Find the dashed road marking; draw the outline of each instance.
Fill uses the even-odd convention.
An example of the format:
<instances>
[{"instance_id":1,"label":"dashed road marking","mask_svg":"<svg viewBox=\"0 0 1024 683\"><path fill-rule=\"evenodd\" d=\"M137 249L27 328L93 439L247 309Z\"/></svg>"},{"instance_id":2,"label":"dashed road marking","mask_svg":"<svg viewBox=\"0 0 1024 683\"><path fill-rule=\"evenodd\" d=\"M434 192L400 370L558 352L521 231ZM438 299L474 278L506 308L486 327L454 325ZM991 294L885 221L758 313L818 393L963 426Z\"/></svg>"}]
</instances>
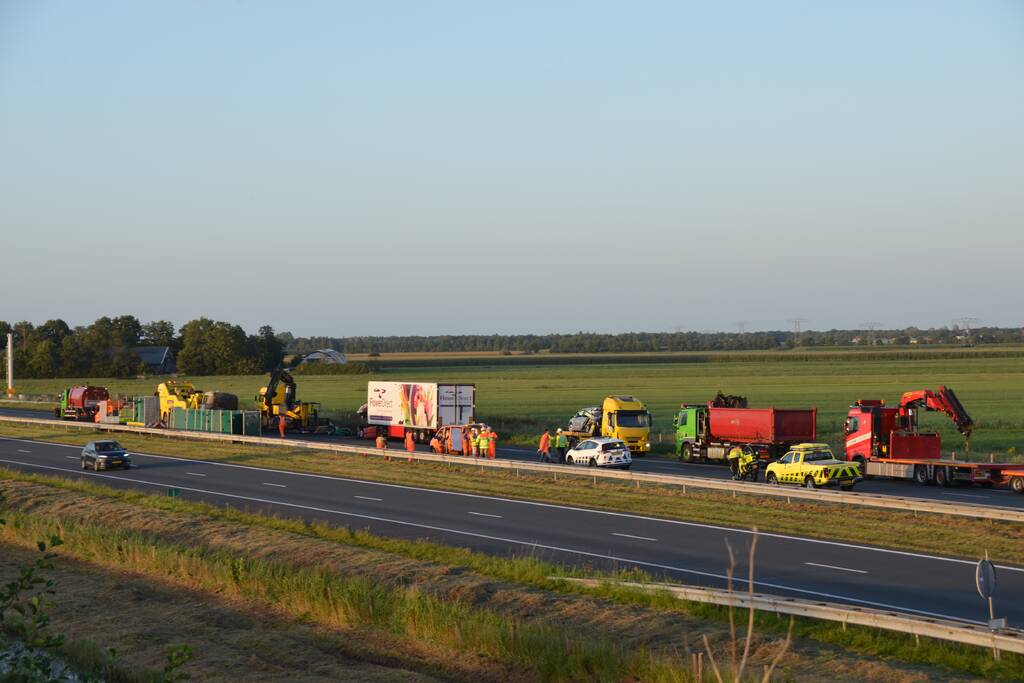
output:
<instances>
[{"instance_id":1,"label":"dashed road marking","mask_svg":"<svg viewBox=\"0 0 1024 683\"><path fill-rule=\"evenodd\" d=\"M658 539L654 538L628 534L612 532L611 536L612 535L621 537L634 539L648 541L657 541Z\"/></svg>"},{"instance_id":2,"label":"dashed road marking","mask_svg":"<svg viewBox=\"0 0 1024 683\"><path fill-rule=\"evenodd\" d=\"M285 488L287 486L282 484L264 482L263 485L275 487Z\"/></svg>"},{"instance_id":3,"label":"dashed road marking","mask_svg":"<svg viewBox=\"0 0 1024 683\"><path fill-rule=\"evenodd\" d=\"M369 500L378 502L382 502L381 498L365 496L357 495L356 495L352 497L358 499Z\"/></svg>"},{"instance_id":4,"label":"dashed road marking","mask_svg":"<svg viewBox=\"0 0 1024 683\"><path fill-rule=\"evenodd\" d=\"M185 472L185 474L193 476L205 477L208 475L201 473L189 472Z\"/></svg>"},{"instance_id":5,"label":"dashed road marking","mask_svg":"<svg viewBox=\"0 0 1024 683\"><path fill-rule=\"evenodd\" d=\"M865 570L861 570L825 564L821 564L812 562L804 562L805 565L824 568L842 571L864 574L869 573Z\"/></svg>"},{"instance_id":6,"label":"dashed road marking","mask_svg":"<svg viewBox=\"0 0 1024 683\"><path fill-rule=\"evenodd\" d=\"M497 518L501 519L504 516L493 514L483 513L471 511L470 510L467 514L478 516L493 518Z\"/></svg>"},{"instance_id":7,"label":"dashed road marking","mask_svg":"<svg viewBox=\"0 0 1024 683\"><path fill-rule=\"evenodd\" d=\"M68 459L74 459L76 460L80 458L80 456L75 455L73 456L64 456Z\"/></svg>"},{"instance_id":8,"label":"dashed road marking","mask_svg":"<svg viewBox=\"0 0 1024 683\"><path fill-rule=\"evenodd\" d=\"M29 450L22 449L18 449L16 450L20 453L31 453L31 451Z\"/></svg>"}]
</instances>

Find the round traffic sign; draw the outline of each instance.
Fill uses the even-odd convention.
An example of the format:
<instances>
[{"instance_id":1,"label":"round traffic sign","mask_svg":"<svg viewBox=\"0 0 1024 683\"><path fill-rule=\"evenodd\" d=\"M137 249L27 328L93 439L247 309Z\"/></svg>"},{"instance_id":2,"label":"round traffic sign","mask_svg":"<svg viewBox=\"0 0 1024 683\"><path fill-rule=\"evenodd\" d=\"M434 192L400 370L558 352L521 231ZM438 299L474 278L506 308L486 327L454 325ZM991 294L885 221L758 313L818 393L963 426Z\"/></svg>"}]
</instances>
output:
<instances>
[{"instance_id":1,"label":"round traffic sign","mask_svg":"<svg viewBox=\"0 0 1024 683\"><path fill-rule=\"evenodd\" d=\"M987 599L991 598L995 590L996 584L996 575L995 568L992 562L987 559L979 560L976 570L976 583L977 589L982 598Z\"/></svg>"}]
</instances>

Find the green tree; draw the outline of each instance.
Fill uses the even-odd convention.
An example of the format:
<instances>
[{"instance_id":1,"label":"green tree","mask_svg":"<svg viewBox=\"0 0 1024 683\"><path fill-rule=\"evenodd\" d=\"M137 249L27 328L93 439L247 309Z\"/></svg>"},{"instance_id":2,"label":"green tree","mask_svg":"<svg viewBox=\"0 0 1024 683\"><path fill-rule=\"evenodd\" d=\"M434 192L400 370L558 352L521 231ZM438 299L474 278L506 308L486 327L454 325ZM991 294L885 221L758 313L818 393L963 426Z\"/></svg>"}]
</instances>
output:
<instances>
[{"instance_id":1,"label":"green tree","mask_svg":"<svg viewBox=\"0 0 1024 683\"><path fill-rule=\"evenodd\" d=\"M172 322L161 320L156 321L152 321L141 326L141 336L140 343L143 345L156 346L175 346L175 328Z\"/></svg>"}]
</instances>

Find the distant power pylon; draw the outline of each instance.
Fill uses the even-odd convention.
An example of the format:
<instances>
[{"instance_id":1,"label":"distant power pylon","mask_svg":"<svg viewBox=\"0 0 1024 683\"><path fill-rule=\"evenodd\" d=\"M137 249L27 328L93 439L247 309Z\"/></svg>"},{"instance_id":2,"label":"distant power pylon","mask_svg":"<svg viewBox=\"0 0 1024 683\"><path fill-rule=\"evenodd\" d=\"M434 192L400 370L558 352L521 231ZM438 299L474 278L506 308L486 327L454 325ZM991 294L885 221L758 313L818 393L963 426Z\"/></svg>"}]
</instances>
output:
<instances>
[{"instance_id":1,"label":"distant power pylon","mask_svg":"<svg viewBox=\"0 0 1024 683\"><path fill-rule=\"evenodd\" d=\"M980 318L964 316L957 319L956 322L960 323L960 327L965 333L968 338L971 336L971 325L981 322Z\"/></svg>"},{"instance_id":2,"label":"distant power pylon","mask_svg":"<svg viewBox=\"0 0 1024 683\"><path fill-rule=\"evenodd\" d=\"M749 321L737 321L733 324L736 324L739 334L744 334L746 326L751 322Z\"/></svg>"},{"instance_id":3,"label":"distant power pylon","mask_svg":"<svg viewBox=\"0 0 1024 683\"><path fill-rule=\"evenodd\" d=\"M861 327L868 331L868 340L870 346L874 346L876 340L874 330L879 326L879 322L862 322Z\"/></svg>"},{"instance_id":4,"label":"distant power pylon","mask_svg":"<svg viewBox=\"0 0 1024 683\"><path fill-rule=\"evenodd\" d=\"M786 320L793 325L794 337L794 342L799 345L802 335L802 330L801 328L802 324L808 322L808 319L796 317Z\"/></svg>"}]
</instances>

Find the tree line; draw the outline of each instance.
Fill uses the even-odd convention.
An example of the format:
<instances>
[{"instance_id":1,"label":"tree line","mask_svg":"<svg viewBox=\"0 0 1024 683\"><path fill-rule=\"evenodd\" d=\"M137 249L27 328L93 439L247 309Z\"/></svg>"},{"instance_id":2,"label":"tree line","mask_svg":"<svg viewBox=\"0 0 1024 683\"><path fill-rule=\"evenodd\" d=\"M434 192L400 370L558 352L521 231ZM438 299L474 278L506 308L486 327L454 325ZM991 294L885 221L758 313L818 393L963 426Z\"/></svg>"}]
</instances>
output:
<instances>
[{"instance_id":1,"label":"tree line","mask_svg":"<svg viewBox=\"0 0 1024 683\"><path fill-rule=\"evenodd\" d=\"M239 325L202 318L190 321L177 330L171 322L160 320L143 323L130 314L116 317L102 317L89 325L72 327L62 320L51 320L39 325L26 321L11 324L0 320L0 339L5 345L7 332L14 332L16 377L35 378L80 377L129 377L147 373L147 368L133 348L145 346L168 346L176 356L178 372L194 375L229 374L257 374L278 367L283 359L284 345L270 326L262 326L255 335L247 334Z\"/></svg>"},{"instance_id":2,"label":"tree line","mask_svg":"<svg viewBox=\"0 0 1024 683\"><path fill-rule=\"evenodd\" d=\"M39 325L26 321L11 324L0 320L0 341L4 341L8 332L14 332L16 375L28 378L85 377L129 377L147 373L147 369L133 349L142 346L169 346L176 356L178 371L190 375L235 374L258 374L279 367L288 353L294 362L313 350L329 348L343 352L368 354L426 352L602 353L770 350L843 346L974 345L1024 342L1021 328L982 327L968 331L953 327L924 329L861 330L722 332L642 332L615 334L580 332L572 334L526 335L449 335L421 336L297 337L288 332L277 333L267 324L251 335L238 325L206 318L195 319L178 328L169 321L160 320L143 323L130 314L116 317L102 317L89 325L72 327L59 318Z\"/></svg>"},{"instance_id":3,"label":"tree line","mask_svg":"<svg viewBox=\"0 0 1024 683\"><path fill-rule=\"evenodd\" d=\"M780 350L786 349L841 346L968 345L1024 342L1024 334L1020 328L984 327L967 331L954 326L948 328L872 330L781 331L735 332L664 332L607 334L587 332L541 335L476 335L324 337L295 337L287 332L279 335L288 353L303 354L319 349L329 348L346 353L479 352L561 353L731 351Z\"/></svg>"}]
</instances>

